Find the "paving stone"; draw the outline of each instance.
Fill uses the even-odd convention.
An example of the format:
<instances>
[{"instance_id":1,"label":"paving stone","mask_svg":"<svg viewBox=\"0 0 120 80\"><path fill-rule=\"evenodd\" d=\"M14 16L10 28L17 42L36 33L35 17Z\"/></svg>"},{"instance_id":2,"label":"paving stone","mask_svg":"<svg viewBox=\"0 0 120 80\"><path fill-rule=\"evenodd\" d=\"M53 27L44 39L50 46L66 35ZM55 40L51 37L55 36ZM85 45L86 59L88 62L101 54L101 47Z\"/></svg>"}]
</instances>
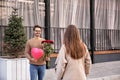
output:
<instances>
[{"instance_id":1,"label":"paving stone","mask_svg":"<svg viewBox=\"0 0 120 80\"><path fill-rule=\"evenodd\" d=\"M112 62L108 62L96 63L92 65L91 71L87 78L87 80L120 80L120 61L110 61ZM44 80L56 80L55 73L55 72L54 68L50 69L47 69L46 72Z\"/></svg>"}]
</instances>

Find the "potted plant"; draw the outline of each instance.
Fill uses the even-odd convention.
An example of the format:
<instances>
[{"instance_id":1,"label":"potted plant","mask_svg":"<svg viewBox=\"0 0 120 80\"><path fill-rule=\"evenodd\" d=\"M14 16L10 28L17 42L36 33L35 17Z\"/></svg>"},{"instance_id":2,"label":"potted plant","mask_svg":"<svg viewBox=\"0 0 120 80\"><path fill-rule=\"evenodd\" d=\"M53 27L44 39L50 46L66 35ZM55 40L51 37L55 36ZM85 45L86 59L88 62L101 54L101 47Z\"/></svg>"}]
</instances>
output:
<instances>
[{"instance_id":1,"label":"potted plant","mask_svg":"<svg viewBox=\"0 0 120 80\"><path fill-rule=\"evenodd\" d=\"M10 16L8 26L5 30L4 41L5 45L4 46L4 50L7 55L13 57L17 58L20 53L23 52L26 40L25 32L24 27L22 23L23 20L21 16L20 18L17 13L17 9L13 8L12 14Z\"/></svg>"},{"instance_id":2,"label":"potted plant","mask_svg":"<svg viewBox=\"0 0 120 80\"><path fill-rule=\"evenodd\" d=\"M28 62L26 58L19 58L18 59L19 55L23 54L24 49L26 40L26 38L24 27L22 23L23 21L22 17L18 16L18 15L17 11L19 11L15 8L14 7L12 13L9 18L8 27L5 28L4 37L4 53L9 57L0 58L0 71L1 75L0 76L0 80L28 80L28 74L25 74L30 72L25 72L30 70L27 70L28 68Z\"/></svg>"}]
</instances>

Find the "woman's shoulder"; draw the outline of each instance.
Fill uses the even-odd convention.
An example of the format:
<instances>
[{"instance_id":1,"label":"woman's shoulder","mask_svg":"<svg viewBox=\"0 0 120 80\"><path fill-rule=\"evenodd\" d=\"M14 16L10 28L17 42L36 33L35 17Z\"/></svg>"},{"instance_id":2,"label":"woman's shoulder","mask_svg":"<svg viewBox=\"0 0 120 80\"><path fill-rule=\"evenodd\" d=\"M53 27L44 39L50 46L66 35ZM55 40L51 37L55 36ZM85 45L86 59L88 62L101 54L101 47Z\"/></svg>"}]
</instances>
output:
<instances>
[{"instance_id":1,"label":"woman's shoulder","mask_svg":"<svg viewBox=\"0 0 120 80\"><path fill-rule=\"evenodd\" d=\"M83 41L81 42L84 47L87 48L87 46Z\"/></svg>"},{"instance_id":2,"label":"woman's shoulder","mask_svg":"<svg viewBox=\"0 0 120 80\"><path fill-rule=\"evenodd\" d=\"M65 44L62 44L61 48L65 50L66 48L65 49Z\"/></svg>"},{"instance_id":3,"label":"woman's shoulder","mask_svg":"<svg viewBox=\"0 0 120 80\"><path fill-rule=\"evenodd\" d=\"M59 54L64 54L64 53L66 49L65 50L65 46L66 45L62 44L60 50L59 49Z\"/></svg>"}]
</instances>

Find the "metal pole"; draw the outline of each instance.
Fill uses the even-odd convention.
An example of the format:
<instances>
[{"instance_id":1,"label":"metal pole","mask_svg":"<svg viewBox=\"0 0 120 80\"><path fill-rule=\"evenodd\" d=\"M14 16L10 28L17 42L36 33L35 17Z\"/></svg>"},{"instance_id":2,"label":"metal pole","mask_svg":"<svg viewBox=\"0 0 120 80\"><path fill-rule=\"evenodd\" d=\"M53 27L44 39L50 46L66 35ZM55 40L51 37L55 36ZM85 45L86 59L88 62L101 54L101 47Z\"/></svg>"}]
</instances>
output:
<instances>
[{"instance_id":1,"label":"metal pole","mask_svg":"<svg viewBox=\"0 0 120 80\"><path fill-rule=\"evenodd\" d=\"M94 11L94 7L95 3L94 5L95 1L94 0L90 0L90 39L91 53L91 57L93 65L94 63L94 57L95 43L95 24Z\"/></svg>"},{"instance_id":2,"label":"metal pole","mask_svg":"<svg viewBox=\"0 0 120 80\"><path fill-rule=\"evenodd\" d=\"M45 39L50 39L50 0L44 0L45 4Z\"/></svg>"},{"instance_id":3,"label":"metal pole","mask_svg":"<svg viewBox=\"0 0 120 80\"><path fill-rule=\"evenodd\" d=\"M48 40L50 39L50 0L44 0L45 4L45 33L44 31L45 35L45 39ZM49 69L49 66L46 65L46 69ZM46 64L50 63L48 62L50 61L46 61Z\"/></svg>"}]
</instances>

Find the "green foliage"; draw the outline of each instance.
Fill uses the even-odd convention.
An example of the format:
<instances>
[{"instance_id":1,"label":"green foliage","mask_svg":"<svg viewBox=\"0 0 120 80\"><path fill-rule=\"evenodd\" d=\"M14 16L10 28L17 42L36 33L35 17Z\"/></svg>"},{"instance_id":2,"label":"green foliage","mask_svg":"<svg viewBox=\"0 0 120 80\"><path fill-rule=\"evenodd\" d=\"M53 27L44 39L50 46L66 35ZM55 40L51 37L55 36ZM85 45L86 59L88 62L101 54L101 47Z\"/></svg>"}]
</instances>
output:
<instances>
[{"instance_id":1,"label":"green foliage","mask_svg":"<svg viewBox=\"0 0 120 80\"><path fill-rule=\"evenodd\" d=\"M47 58L45 57L50 57L50 54L53 53L54 48L53 50L52 45L53 44L45 42L44 44L44 48L43 49L45 54L44 57ZM47 67L50 67L50 62L48 60L46 63Z\"/></svg>"},{"instance_id":2,"label":"green foliage","mask_svg":"<svg viewBox=\"0 0 120 80\"><path fill-rule=\"evenodd\" d=\"M7 55L18 57L19 53L23 51L25 45L26 39L24 27L22 23L23 20L21 16L20 18L17 13L17 9L14 9L14 7L11 16L10 14L9 20L8 27L6 27L5 31L4 40L5 46L4 44L4 49L5 53L9 54Z\"/></svg>"},{"instance_id":3,"label":"green foliage","mask_svg":"<svg viewBox=\"0 0 120 80\"><path fill-rule=\"evenodd\" d=\"M51 53L53 53L53 49L51 45L51 43L44 43L44 49L45 57L48 56L46 57L50 56Z\"/></svg>"}]
</instances>

